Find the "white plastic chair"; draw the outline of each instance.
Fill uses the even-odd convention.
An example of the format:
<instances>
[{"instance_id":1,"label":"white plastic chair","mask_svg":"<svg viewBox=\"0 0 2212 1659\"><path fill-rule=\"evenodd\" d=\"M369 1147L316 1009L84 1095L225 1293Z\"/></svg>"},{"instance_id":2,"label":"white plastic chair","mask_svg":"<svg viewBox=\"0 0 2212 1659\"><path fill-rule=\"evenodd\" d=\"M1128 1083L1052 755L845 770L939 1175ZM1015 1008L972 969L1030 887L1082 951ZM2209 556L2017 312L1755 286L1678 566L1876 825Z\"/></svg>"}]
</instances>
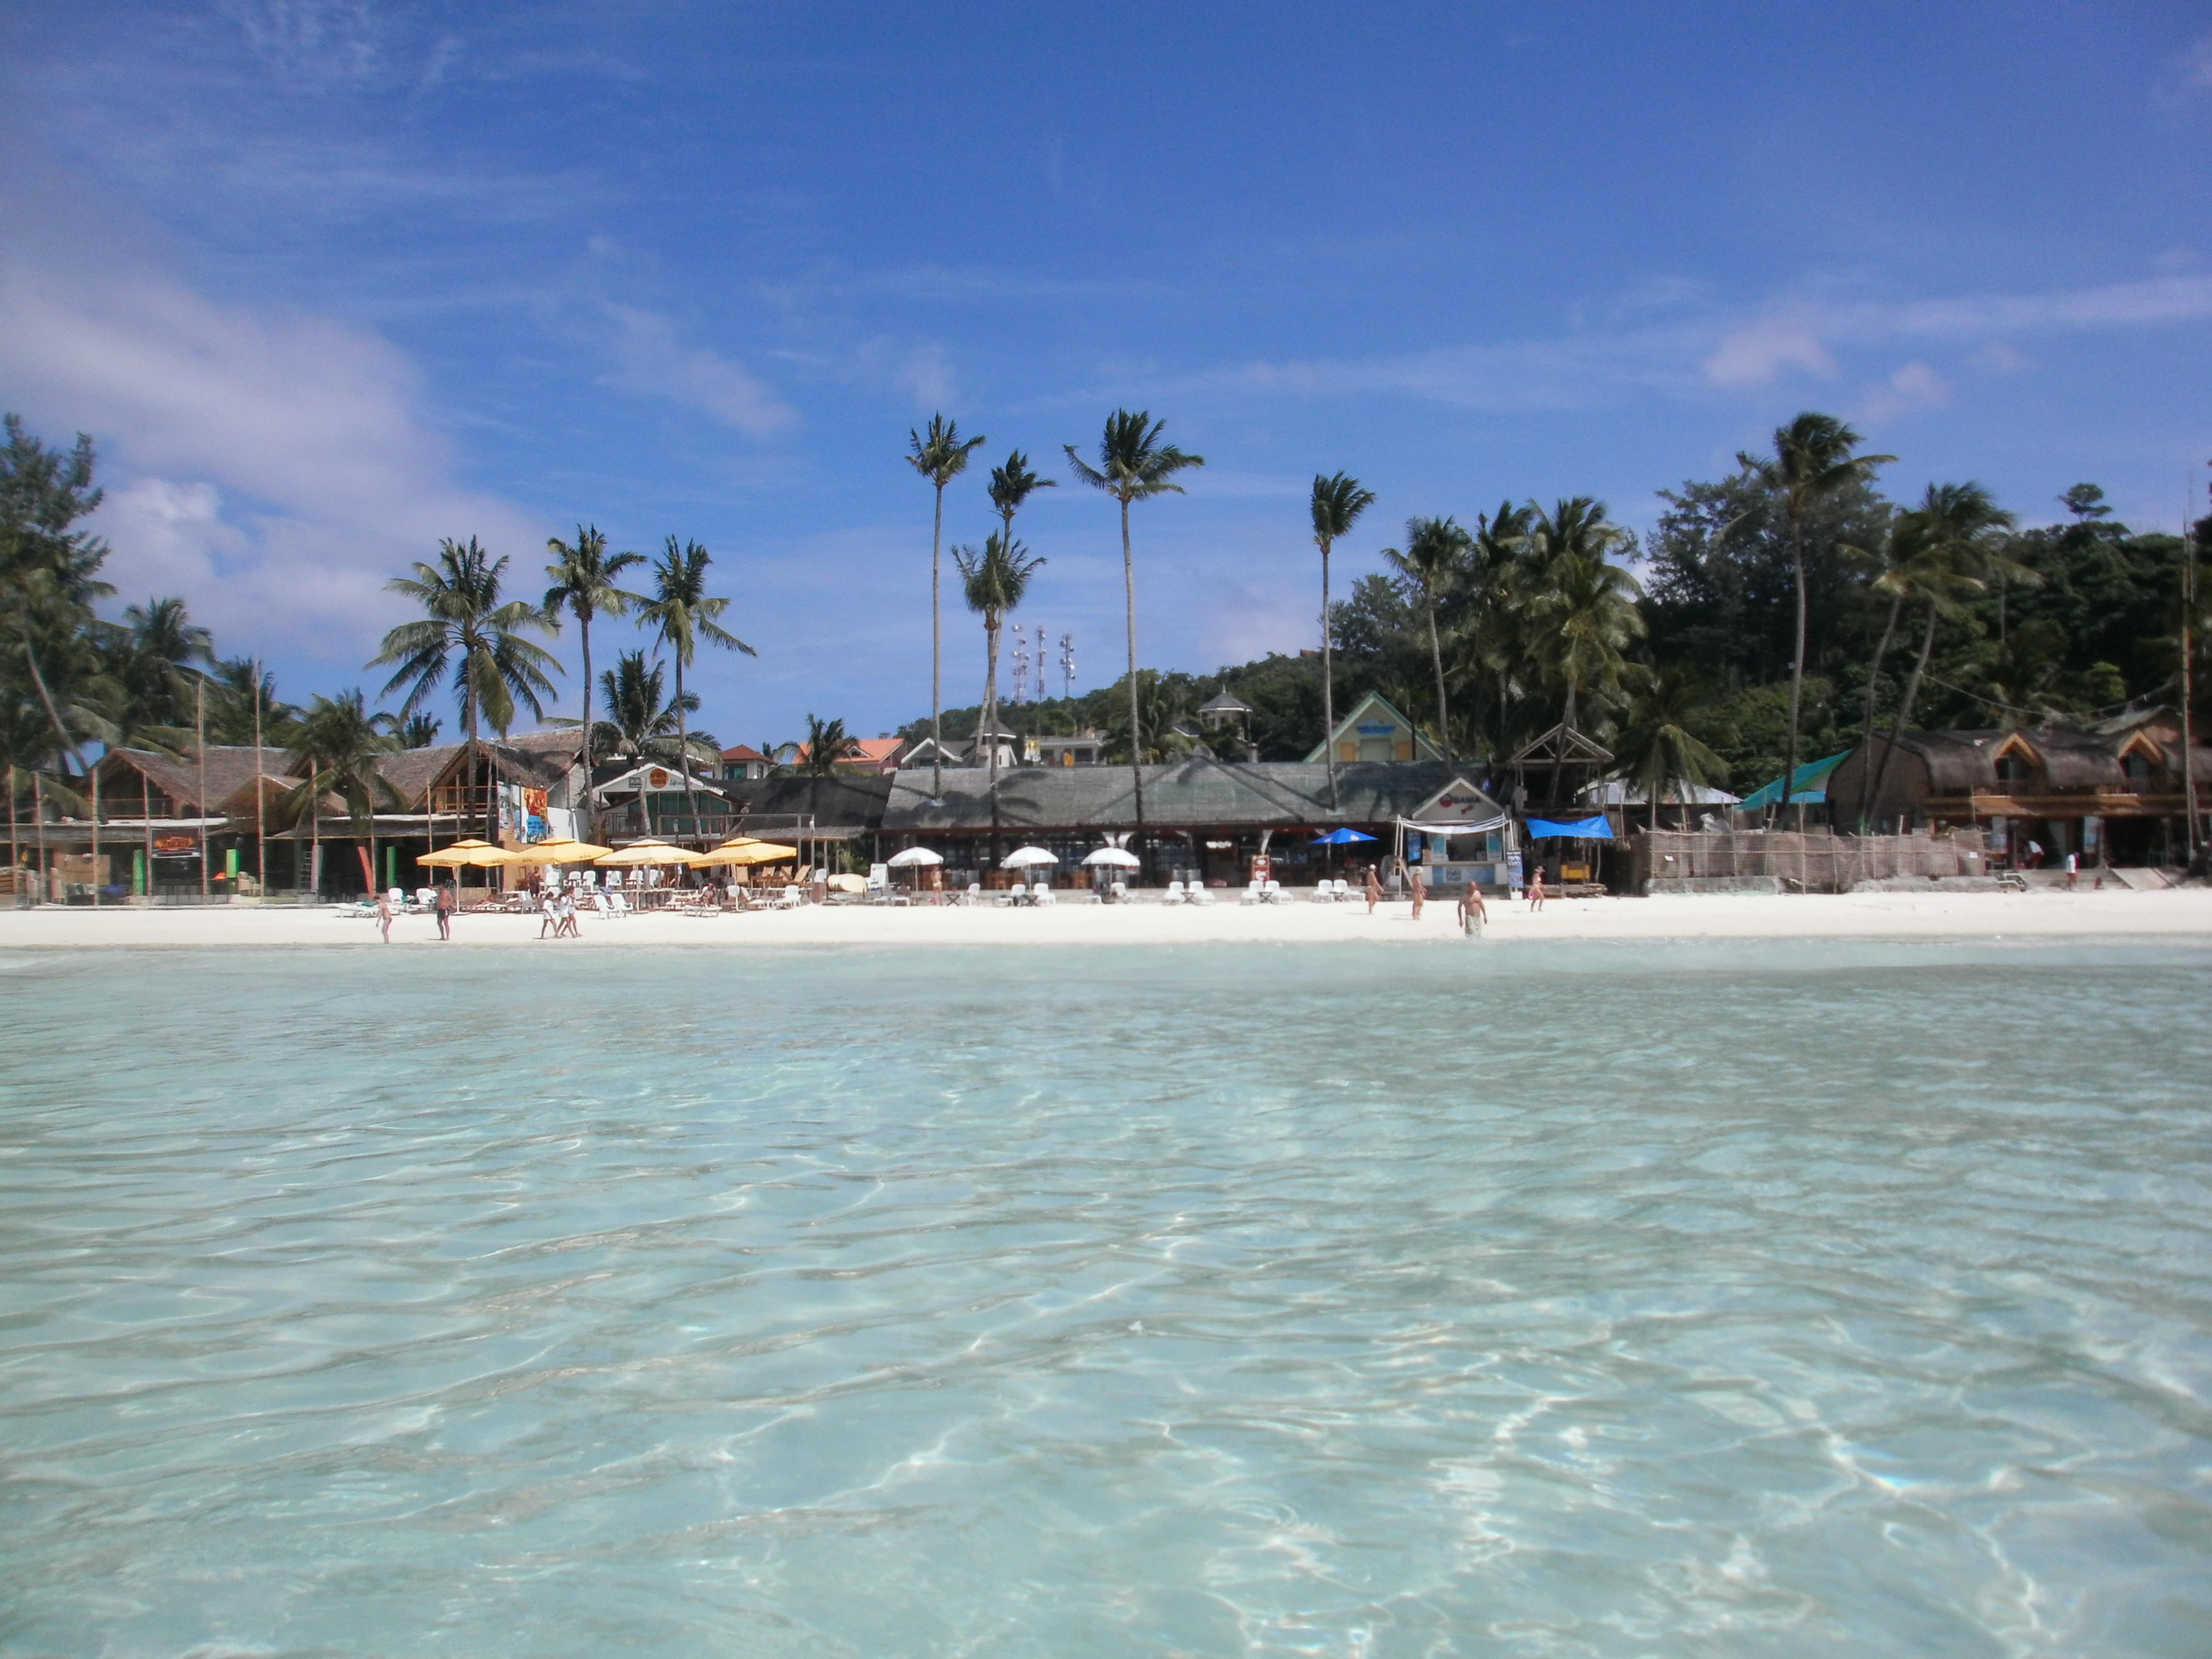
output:
<instances>
[{"instance_id":1,"label":"white plastic chair","mask_svg":"<svg viewBox=\"0 0 2212 1659\"><path fill-rule=\"evenodd\" d=\"M1208 907L1217 902L1212 893L1201 881L1190 884L1186 894L1186 902Z\"/></svg>"},{"instance_id":2,"label":"white plastic chair","mask_svg":"<svg viewBox=\"0 0 2212 1659\"><path fill-rule=\"evenodd\" d=\"M1018 907L1027 902L1027 885L1021 882L1014 882L1007 890L1009 904Z\"/></svg>"},{"instance_id":3,"label":"white plastic chair","mask_svg":"<svg viewBox=\"0 0 2212 1659\"><path fill-rule=\"evenodd\" d=\"M1248 881L1247 886L1240 898L1240 905L1253 905L1262 902L1261 884L1256 878Z\"/></svg>"},{"instance_id":4,"label":"white plastic chair","mask_svg":"<svg viewBox=\"0 0 2212 1659\"><path fill-rule=\"evenodd\" d=\"M1164 902L1170 904L1182 903L1185 900L1186 893L1184 882L1179 878L1170 880L1166 886Z\"/></svg>"},{"instance_id":5,"label":"white plastic chair","mask_svg":"<svg viewBox=\"0 0 2212 1659\"><path fill-rule=\"evenodd\" d=\"M1042 907L1048 907L1057 904L1056 890L1048 884L1039 884L1032 890L1031 903Z\"/></svg>"},{"instance_id":6,"label":"white plastic chair","mask_svg":"<svg viewBox=\"0 0 2212 1659\"><path fill-rule=\"evenodd\" d=\"M1259 896L1261 902L1272 904L1279 902L1283 895L1279 880L1270 878L1261 888Z\"/></svg>"},{"instance_id":7,"label":"white plastic chair","mask_svg":"<svg viewBox=\"0 0 2212 1659\"><path fill-rule=\"evenodd\" d=\"M1113 901L1116 902L1127 902L1128 889L1127 881L1116 879L1109 883L1109 890Z\"/></svg>"}]
</instances>

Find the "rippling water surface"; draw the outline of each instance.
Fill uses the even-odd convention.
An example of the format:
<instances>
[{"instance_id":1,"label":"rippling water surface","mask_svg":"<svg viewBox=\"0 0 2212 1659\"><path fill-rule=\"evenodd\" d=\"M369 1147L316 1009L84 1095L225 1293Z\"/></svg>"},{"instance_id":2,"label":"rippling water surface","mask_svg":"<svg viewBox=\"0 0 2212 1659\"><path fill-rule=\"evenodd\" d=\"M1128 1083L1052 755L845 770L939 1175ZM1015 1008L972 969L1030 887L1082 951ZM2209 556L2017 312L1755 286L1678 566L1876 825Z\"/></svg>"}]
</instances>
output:
<instances>
[{"instance_id":1,"label":"rippling water surface","mask_svg":"<svg viewBox=\"0 0 2212 1659\"><path fill-rule=\"evenodd\" d=\"M752 954L716 951L147 953L0 960L0 1651L11 1655L2201 1655L2212 1649L2212 954L1846 947L1466 947Z\"/></svg>"}]
</instances>

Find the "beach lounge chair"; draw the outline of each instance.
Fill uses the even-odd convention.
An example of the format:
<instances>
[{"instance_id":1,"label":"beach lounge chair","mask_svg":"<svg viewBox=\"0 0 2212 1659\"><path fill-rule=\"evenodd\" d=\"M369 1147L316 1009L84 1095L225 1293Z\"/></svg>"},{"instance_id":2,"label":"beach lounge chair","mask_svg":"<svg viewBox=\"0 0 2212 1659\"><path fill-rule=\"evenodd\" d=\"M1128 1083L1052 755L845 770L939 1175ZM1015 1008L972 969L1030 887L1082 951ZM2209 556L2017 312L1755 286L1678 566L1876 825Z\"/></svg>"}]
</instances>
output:
<instances>
[{"instance_id":1,"label":"beach lounge chair","mask_svg":"<svg viewBox=\"0 0 2212 1659\"><path fill-rule=\"evenodd\" d=\"M1246 888L1240 897L1240 904L1246 905L1256 904L1261 902L1261 882L1255 878L1249 881Z\"/></svg>"},{"instance_id":2,"label":"beach lounge chair","mask_svg":"<svg viewBox=\"0 0 2212 1659\"><path fill-rule=\"evenodd\" d=\"M1261 895L1262 902L1272 904L1279 903L1283 897L1283 890L1279 879L1270 878L1263 885Z\"/></svg>"},{"instance_id":3,"label":"beach lounge chair","mask_svg":"<svg viewBox=\"0 0 2212 1659\"><path fill-rule=\"evenodd\" d=\"M1010 885L1006 890L1009 904L1018 907L1027 902L1028 891L1026 883L1016 882Z\"/></svg>"},{"instance_id":4,"label":"beach lounge chair","mask_svg":"<svg viewBox=\"0 0 2212 1659\"><path fill-rule=\"evenodd\" d=\"M1164 903L1177 904L1184 902L1186 891L1184 883L1180 879L1172 879L1166 884Z\"/></svg>"},{"instance_id":5,"label":"beach lounge chair","mask_svg":"<svg viewBox=\"0 0 2212 1659\"><path fill-rule=\"evenodd\" d=\"M1205 906L1213 905L1217 901L1212 893L1202 881L1194 881L1188 885L1186 894L1186 902L1192 904Z\"/></svg>"},{"instance_id":6,"label":"beach lounge chair","mask_svg":"<svg viewBox=\"0 0 2212 1659\"><path fill-rule=\"evenodd\" d=\"M1111 882L1109 889L1111 902L1124 902L1127 900L1128 890L1126 881L1117 879Z\"/></svg>"},{"instance_id":7,"label":"beach lounge chair","mask_svg":"<svg viewBox=\"0 0 2212 1659\"><path fill-rule=\"evenodd\" d=\"M1052 906L1057 903L1056 890L1048 884L1040 884L1032 889L1031 904L1042 907Z\"/></svg>"}]
</instances>

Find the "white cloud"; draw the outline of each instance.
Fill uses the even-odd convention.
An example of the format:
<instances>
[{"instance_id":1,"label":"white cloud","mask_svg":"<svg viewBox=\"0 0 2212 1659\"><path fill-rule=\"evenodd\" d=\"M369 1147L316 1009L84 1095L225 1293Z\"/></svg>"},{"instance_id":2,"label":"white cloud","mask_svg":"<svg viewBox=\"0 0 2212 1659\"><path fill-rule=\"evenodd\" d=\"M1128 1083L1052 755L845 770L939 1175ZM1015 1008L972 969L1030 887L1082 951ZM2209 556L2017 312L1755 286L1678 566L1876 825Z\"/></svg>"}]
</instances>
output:
<instances>
[{"instance_id":1,"label":"white cloud","mask_svg":"<svg viewBox=\"0 0 2212 1659\"><path fill-rule=\"evenodd\" d=\"M150 266L105 272L20 254L0 268L0 374L15 405L57 438L82 428L100 437L110 499L92 522L114 549L106 573L127 599L180 592L227 650L273 649L356 667L399 610L382 584L410 560L429 556L441 537L477 535L495 551L529 557L545 532L510 502L457 485L446 442L416 413L416 375L408 359L377 335L327 319L272 309L217 305Z\"/></svg>"},{"instance_id":2,"label":"white cloud","mask_svg":"<svg viewBox=\"0 0 2212 1659\"><path fill-rule=\"evenodd\" d=\"M1863 392L1849 412L1854 419L1872 423L1893 419L1900 416L1945 404L1949 399L1950 386L1924 362L1913 361L1899 367L1883 383Z\"/></svg>"},{"instance_id":3,"label":"white cloud","mask_svg":"<svg viewBox=\"0 0 2212 1659\"><path fill-rule=\"evenodd\" d=\"M914 348L895 379L897 386L910 395L918 409L928 412L957 402L957 388L948 356L940 344L932 342Z\"/></svg>"},{"instance_id":4,"label":"white cloud","mask_svg":"<svg viewBox=\"0 0 2212 1659\"><path fill-rule=\"evenodd\" d=\"M669 398L713 415L732 427L753 436L762 436L796 423L799 414L739 364L708 349L686 345L679 340L673 321L658 313L608 301L602 307L616 330L610 347L617 366L605 382L615 389Z\"/></svg>"},{"instance_id":5,"label":"white cloud","mask_svg":"<svg viewBox=\"0 0 2212 1659\"><path fill-rule=\"evenodd\" d=\"M1702 372L1713 384L1731 387L1753 386L1770 381L1785 369L1801 369L1826 378L1836 373L1836 362L1821 340L1819 324L1802 313L1763 317L1730 332L1705 360Z\"/></svg>"}]
</instances>

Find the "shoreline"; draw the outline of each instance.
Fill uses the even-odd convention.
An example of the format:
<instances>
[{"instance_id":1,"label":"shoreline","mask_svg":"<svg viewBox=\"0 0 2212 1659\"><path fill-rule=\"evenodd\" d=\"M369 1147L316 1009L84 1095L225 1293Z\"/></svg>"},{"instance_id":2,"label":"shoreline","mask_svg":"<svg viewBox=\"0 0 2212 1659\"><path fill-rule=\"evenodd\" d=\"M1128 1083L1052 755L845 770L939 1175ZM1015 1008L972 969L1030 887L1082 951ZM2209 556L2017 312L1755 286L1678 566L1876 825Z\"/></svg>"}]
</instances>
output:
<instances>
[{"instance_id":1,"label":"shoreline","mask_svg":"<svg viewBox=\"0 0 2212 1659\"><path fill-rule=\"evenodd\" d=\"M1452 943L1461 939L1452 904L1431 900L1418 924L1405 901L1379 905L1370 917L1364 903L1188 907L1149 903L1033 909L836 906L694 917L652 912L614 922L586 916L581 940L540 941L535 915L463 915L455 919L453 949L597 950L629 945L775 948L832 945L1153 945L1182 943ZM2153 892L2039 890L2025 893L1720 896L1551 900L1535 915L1522 902L1493 903L1483 942L1775 939L2212 939L2212 888ZM383 947L372 921L331 908L250 908L94 909L57 907L0 912L0 951L323 946ZM406 915L394 922L391 948L441 948L431 917Z\"/></svg>"}]
</instances>

